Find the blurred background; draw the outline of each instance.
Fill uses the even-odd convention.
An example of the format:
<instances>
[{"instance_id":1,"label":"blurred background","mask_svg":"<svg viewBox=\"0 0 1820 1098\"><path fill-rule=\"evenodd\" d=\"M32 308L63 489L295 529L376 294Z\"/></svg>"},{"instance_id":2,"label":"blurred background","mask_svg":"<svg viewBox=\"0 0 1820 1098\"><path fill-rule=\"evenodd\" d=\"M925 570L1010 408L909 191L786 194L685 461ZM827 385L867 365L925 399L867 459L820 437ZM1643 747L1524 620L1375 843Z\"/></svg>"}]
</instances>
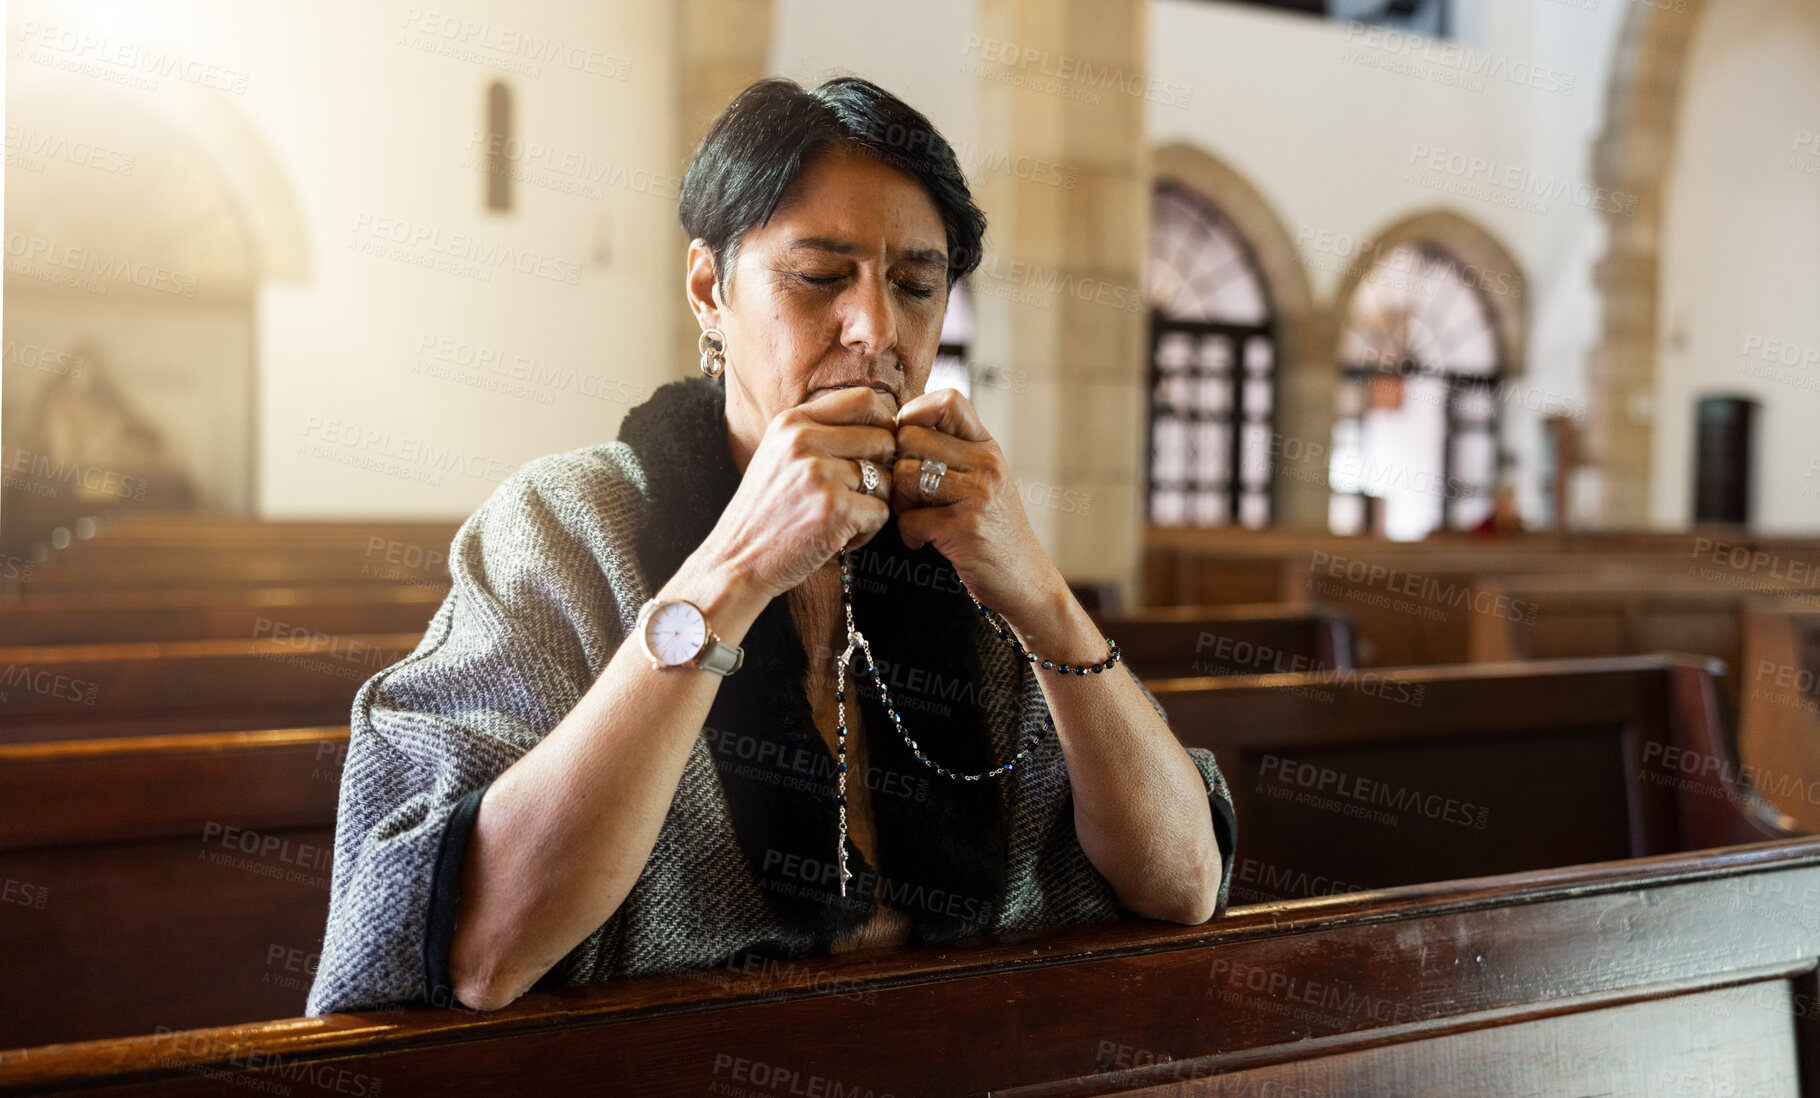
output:
<instances>
[{"instance_id":1,"label":"blurred background","mask_svg":"<svg viewBox=\"0 0 1820 1098\"><path fill-rule=\"evenodd\" d=\"M460 519L527 459L611 439L625 410L694 365L674 201L694 141L739 87L769 73L811 84L839 72L874 78L927 113L957 148L992 222L988 260L951 301L941 382L968 389L1011 455L1039 530L1064 563L1133 581L1146 525L1314 528L1413 539L1486 521L1501 489L1529 528L1677 528L1720 519L1780 533L1813 529L1820 378L1820 9L1791 0L1388 0L1070 4L944 0L912 6L808 0L413 5L47 2L8 5L3 539L21 561L76 536L78 519L175 508L267 519Z\"/></svg>"}]
</instances>

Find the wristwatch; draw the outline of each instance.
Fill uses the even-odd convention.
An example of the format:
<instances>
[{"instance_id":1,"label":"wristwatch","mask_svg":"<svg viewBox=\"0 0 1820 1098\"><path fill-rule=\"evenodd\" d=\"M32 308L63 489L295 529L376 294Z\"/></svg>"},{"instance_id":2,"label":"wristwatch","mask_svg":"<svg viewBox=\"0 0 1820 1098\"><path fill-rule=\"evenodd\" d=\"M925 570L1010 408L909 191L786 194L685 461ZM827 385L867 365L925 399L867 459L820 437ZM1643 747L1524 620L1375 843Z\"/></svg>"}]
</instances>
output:
<instances>
[{"instance_id":1,"label":"wristwatch","mask_svg":"<svg viewBox=\"0 0 1820 1098\"><path fill-rule=\"evenodd\" d=\"M737 671L743 663L743 649L725 644L711 630L701 609L687 600L675 599L660 601L652 598L642 606L638 618L638 630L654 669L691 666L725 676Z\"/></svg>"}]
</instances>

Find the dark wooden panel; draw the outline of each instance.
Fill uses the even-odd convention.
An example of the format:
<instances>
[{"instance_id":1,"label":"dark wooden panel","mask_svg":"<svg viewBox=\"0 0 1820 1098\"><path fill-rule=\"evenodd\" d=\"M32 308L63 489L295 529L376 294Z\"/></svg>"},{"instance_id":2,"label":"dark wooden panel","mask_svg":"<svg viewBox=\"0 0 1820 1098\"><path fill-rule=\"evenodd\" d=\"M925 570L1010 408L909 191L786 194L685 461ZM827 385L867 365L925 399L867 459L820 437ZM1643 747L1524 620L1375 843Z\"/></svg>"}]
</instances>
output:
<instances>
[{"instance_id":1,"label":"dark wooden panel","mask_svg":"<svg viewBox=\"0 0 1820 1098\"><path fill-rule=\"evenodd\" d=\"M1746 772L1771 802L1797 820L1805 830L1820 831L1820 603L1761 600L1751 604L1744 615L1745 640L1740 669L1740 753ZM1689 780L1711 780L1704 759L1677 759L1687 770Z\"/></svg>"},{"instance_id":2,"label":"dark wooden panel","mask_svg":"<svg viewBox=\"0 0 1820 1098\"><path fill-rule=\"evenodd\" d=\"M1476 1083L1455 1093L1581 1095L1597 1093L1577 1071L1601 1063L1617 1093L1677 1093L1661 1069L1725 1072L1722 1082L1785 1081L1810 1069L1815 1021L1811 979L1820 933L1806 899L1820 894L1820 842L1806 840L1245 909L1200 928L1131 921L976 943L819 959L757 973L717 970L531 996L491 1016L422 1007L44 1048L0 1056L0 1090L185 1095L246 1093L248 1086L299 1084L351 1094L541 1093L746 1094L1100 1095L1300 1064L1341 1084L1406 1077L1426 1087L1452 1079ZM1691 1011L1738 1010L1738 1018L1706 1029L1730 1043L1685 1041ZM1679 1045L1683 1052L1649 1063L1629 1051ZM1566 1042L1561 1055L1542 1055L1549 1032ZM1547 1027L1557 1017L1572 1020L1571 1033ZM1120 1066L1147 1054L1150 1066Z\"/></svg>"},{"instance_id":3,"label":"dark wooden panel","mask_svg":"<svg viewBox=\"0 0 1820 1098\"><path fill-rule=\"evenodd\" d=\"M372 584L358 587L221 589L169 588L108 593L47 594L0 603L0 647L116 642L255 638L300 630L336 635L422 632L447 593L447 582L390 585Z\"/></svg>"},{"instance_id":4,"label":"dark wooden panel","mask_svg":"<svg viewBox=\"0 0 1820 1098\"><path fill-rule=\"evenodd\" d=\"M243 829L229 818L209 821L185 836L147 841L0 851L0 881L16 896L29 895L33 903L0 902L0 961L12 1006L0 1012L0 1048L229 1023L300 1014L327 918L332 855L332 826L271 830Z\"/></svg>"},{"instance_id":5,"label":"dark wooden panel","mask_svg":"<svg viewBox=\"0 0 1820 1098\"><path fill-rule=\"evenodd\" d=\"M7 902L0 902L0 966L10 996L30 1009L0 1012L0 1047L146 1032L158 1027L213 1025L299 1012L326 919L332 836L348 730L344 727L0 746L0 876Z\"/></svg>"},{"instance_id":6,"label":"dark wooden panel","mask_svg":"<svg viewBox=\"0 0 1820 1098\"><path fill-rule=\"evenodd\" d=\"M1324 608L1297 609L1278 604L1244 606L1163 608L1101 620L1101 626L1120 646L1123 660L1142 678L1151 679L1213 675L1247 675L1351 668L1352 662L1350 622L1345 616Z\"/></svg>"},{"instance_id":7,"label":"dark wooden panel","mask_svg":"<svg viewBox=\"0 0 1820 1098\"><path fill-rule=\"evenodd\" d=\"M97 738L181 731L217 731L343 723L360 684L407 654L421 639L420 633L359 636L293 635L275 638L0 648L0 742Z\"/></svg>"},{"instance_id":8,"label":"dark wooden panel","mask_svg":"<svg viewBox=\"0 0 1820 1098\"><path fill-rule=\"evenodd\" d=\"M347 727L331 727L0 745L0 850L200 834L211 822L261 830L324 826L335 819L339 781L348 741Z\"/></svg>"},{"instance_id":9,"label":"dark wooden panel","mask_svg":"<svg viewBox=\"0 0 1820 1098\"><path fill-rule=\"evenodd\" d=\"M1689 786L1671 766L1683 752L1722 761L1735 758L1722 734L1712 669L1697 662L1640 658L1158 682L1149 684L1183 742L1212 749L1231 785L1241 838L1234 893L1244 900L1270 900L1753 841L1784 833L1775 816L1732 776Z\"/></svg>"},{"instance_id":10,"label":"dark wooden panel","mask_svg":"<svg viewBox=\"0 0 1820 1098\"><path fill-rule=\"evenodd\" d=\"M370 552L362 548L332 547L272 547L243 549L135 548L62 555L36 568L24 589L33 595L49 592L138 590L163 585L234 587L430 583L447 582L446 546L416 547L396 553L396 560L382 548Z\"/></svg>"},{"instance_id":11,"label":"dark wooden panel","mask_svg":"<svg viewBox=\"0 0 1820 1098\"><path fill-rule=\"evenodd\" d=\"M78 552L88 547L141 547L292 546L331 545L365 547L373 537L405 544L448 546L459 524L454 522L271 521L179 512L161 515L121 513L105 524L92 538L73 541L69 550Z\"/></svg>"}]
</instances>

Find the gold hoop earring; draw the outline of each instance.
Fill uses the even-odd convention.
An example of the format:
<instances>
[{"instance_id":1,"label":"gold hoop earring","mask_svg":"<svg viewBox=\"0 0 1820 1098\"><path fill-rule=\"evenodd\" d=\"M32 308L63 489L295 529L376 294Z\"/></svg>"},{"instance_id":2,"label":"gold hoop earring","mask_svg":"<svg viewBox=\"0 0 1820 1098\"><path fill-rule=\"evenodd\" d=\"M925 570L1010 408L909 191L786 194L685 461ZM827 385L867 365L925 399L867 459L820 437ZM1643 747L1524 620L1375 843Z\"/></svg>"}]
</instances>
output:
<instances>
[{"instance_id":1,"label":"gold hoop earring","mask_svg":"<svg viewBox=\"0 0 1820 1098\"><path fill-rule=\"evenodd\" d=\"M725 352L726 346L726 336L716 327L703 330L698 341L698 351L700 355L700 368L703 374L712 379L720 377L726 366Z\"/></svg>"}]
</instances>

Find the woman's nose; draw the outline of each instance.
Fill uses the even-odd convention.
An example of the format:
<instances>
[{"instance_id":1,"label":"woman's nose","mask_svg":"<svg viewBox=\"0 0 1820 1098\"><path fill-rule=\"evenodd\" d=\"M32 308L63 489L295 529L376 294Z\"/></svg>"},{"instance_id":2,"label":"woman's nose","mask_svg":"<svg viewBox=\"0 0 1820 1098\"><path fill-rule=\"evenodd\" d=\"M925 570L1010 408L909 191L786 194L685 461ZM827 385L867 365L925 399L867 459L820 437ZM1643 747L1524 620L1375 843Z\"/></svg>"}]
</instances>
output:
<instances>
[{"instance_id":1,"label":"woman's nose","mask_svg":"<svg viewBox=\"0 0 1820 1098\"><path fill-rule=\"evenodd\" d=\"M843 322L842 341L844 345L869 357L877 355L894 348L897 342L897 310L883 279L862 278L856 281L846 298Z\"/></svg>"}]
</instances>

